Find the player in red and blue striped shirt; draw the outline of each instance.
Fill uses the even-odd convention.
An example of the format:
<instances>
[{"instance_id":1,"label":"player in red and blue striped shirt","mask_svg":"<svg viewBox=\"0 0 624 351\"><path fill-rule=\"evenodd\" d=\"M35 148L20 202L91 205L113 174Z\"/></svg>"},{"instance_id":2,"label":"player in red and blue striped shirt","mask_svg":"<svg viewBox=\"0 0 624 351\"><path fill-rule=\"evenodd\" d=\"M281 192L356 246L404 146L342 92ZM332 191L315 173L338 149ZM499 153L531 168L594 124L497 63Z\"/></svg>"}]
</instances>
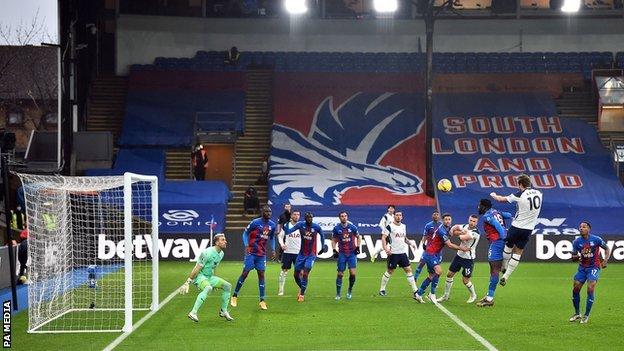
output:
<instances>
[{"instance_id":1,"label":"player in red and blue striped shirt","mask_svg":"<svg viewBox=\"0 0 624 351\"><path fill-rule=\"evenodd\" d=\"M285 228L285 234L287 235L297 230L300 230L301 243L301 247L295 264L294 275L295 280L300 289L298 296L298 301L303 302L308 283L308 279L310 272L319 252L326 252L327 249L324 244L324 239L321 227L317 224L312 222L314 216L309 211L304 214L305 221L301 221L289 228ZM320 247L317 243L320 238Z\"/></svg>"},{"instance_id":2,"label":"player in red and blue striped shirt","mask_svg":"<svg viewBox=\"0 0 624 351\"><path fill-rule=\"evenodd\" d=\"M245 248L244 268L239 278L234 292L230 302L233 307L237 307L237 296L246 278L251 270L256 269L258 275L259 295L260 301L259 305L261 309L266 310L267 306L265 300L265 276L264 276L266 265L266 247L269 242L272 249L272 260L275 256L275 235L276 224L270 219L272 212L270 207L266 205L262 209L262 217L252 220L243 233L243 241Z\"/></svg>"},{"instance_id":3,"label":"player in red and blue striped shirt","mask_svg":"<svg viewBox=\"0 0 624 351\"><path fill-rule=\"evenodd\" d=\"M589 222L585 221L580 223L579 228L581 235L573 241L572 261L580 261L578 270L574 277L572 301L575 309L575 313L568 321L573 322L579 320L584 324L588 322L589 315L594 301L594 291L601 269L607 267L606 263L610 255L610 250L602 238L598 236L590 234L591 226ZM588 281L586 310L583 316L580 315L580 291L586 281ZM605 257L604 262L600 260L601 249L605 249Z\"/></svg>"},{"instance_id":4,"label":"player in red and blue striped shirt","mask_svg":"<svg viewBox=\"0 0 624 351\"><path fill-rule=\"evenodd\" d=\"M359 250L361 243L361 237L358 232L358 228L348 221L348 215L346 211L341 211L338 216L340 221L333 229L333 234L332 238L333 246L337 248L334 251L334 255L338 258L337 262L336 295L336 300L340 300L343 276L347 265L349 269L349 286L346 297L349 301L352 297L352 291L356 278L357 255L361 252Z\"/></svg>"}]
</instances>

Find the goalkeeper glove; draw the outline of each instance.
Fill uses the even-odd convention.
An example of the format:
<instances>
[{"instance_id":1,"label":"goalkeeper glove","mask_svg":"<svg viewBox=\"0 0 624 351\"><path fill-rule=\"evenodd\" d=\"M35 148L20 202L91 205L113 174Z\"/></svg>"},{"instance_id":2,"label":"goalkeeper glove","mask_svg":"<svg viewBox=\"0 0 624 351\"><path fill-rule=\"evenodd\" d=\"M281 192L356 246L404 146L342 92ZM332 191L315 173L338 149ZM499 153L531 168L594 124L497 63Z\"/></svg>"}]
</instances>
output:
<instances>
[{"instance_id":1,"label":"goalkeeper glove","mask_svg":"<svg viewBox=\"0 0 624 351\"><path fill-rule=\"evenodd\" d=\"M192 281L189 277L186 282L180 287L179 292L182 295L184 295L188 293L189 291L189 286Z\"/></svg>"},{"instance_id":2,"label":"goalkeeper glove","mask_svg":"<svg viewBox=\"0 0 624 351\"><path fill-rule=\"evenodd\" d=\"M339 254L339 253L335 248L333 251L333 258L338 258Z\"/></svg>"}]
</instances>

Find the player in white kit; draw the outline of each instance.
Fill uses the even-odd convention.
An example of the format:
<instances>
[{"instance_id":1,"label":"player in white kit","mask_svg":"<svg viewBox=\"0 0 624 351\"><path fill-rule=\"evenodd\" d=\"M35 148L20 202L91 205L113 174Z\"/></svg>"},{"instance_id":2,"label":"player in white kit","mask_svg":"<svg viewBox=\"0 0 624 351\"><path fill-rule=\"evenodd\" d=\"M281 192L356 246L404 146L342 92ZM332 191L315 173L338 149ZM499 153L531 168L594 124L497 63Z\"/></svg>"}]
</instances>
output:
<instances>
[{"instance_id":1,"label":"player in white kit","mask_svg":"<svg viewBox=\"0 0 624 351\"><path fill-rule=\"evenodd\" d=\"M300 232L297 230L287 235L285 235L284 229L288 229L295 225L300 220L300 211L293 209L290 214L290 221L284 224L284 226L278 235L278 241L283 251L281 271L278 280L279 286L278 295L280 296L284 295L284 287L288 271L295 263L300 250L301 243Z\"/></svg>"},{"instance_id":2,"label":"player in white kit","mask_svg":"<svg viewBox=\"0 0 624 351\"><path fill-rule=\"evenodd\" d=\"M387 209L387 213L383 215L381 219L380 218L379 227L380 229L382 234L387 225L393 222L394 219L395 207L394 205L388 205ZM371 262L375 262L376 259L379 254L383 251L383 247L381 247L377 249L372 253L370 258Z\"/></svg>"},{"instance_id":3,"label":"player in white kit","mask_svg":"<svg viewBox=\"0 0 624 351\"><path fill-rule=\"evenodd\" d=\"M542 200L542 194L538 189L533 189L530 178L526 175L522 174L517 179L519 192L505 197L492 192L490 196L497 201L502 202L516 203L517 210L508 233L503 254L503 263L502 268L503 276L500 280L500 285L504 286L510 276L517 267L524 249L536 225L541 208Z\"/></svg>"},{"instance_id":4,"label":"player in white kit","mask_svg":"<svg viewBox=\"0 0 624 351\"><path fill-rule=\"evenodd\" d=\"M379 295L386 296L386 287L389 280L394 271L398 266L404 269L408 283L412 289L412 293L415 294L417 290L416 284L412 272L408 255L409 245L415 249L415 242L408 240L406 233L406 226L401 223L402 219L402 211L394 211L394 220L385 227L382 236L382 242L384 251L388 254L387 265L387 270L382 276ZM387 244L388 237L391 241L391 246Z\"/></svg>"},{"instance_id":5,"label":"player in white kit","mask_svg":"<svg viewBox=\"0 0 624 351\"><path fill-rule=\"evenodd\" d=\"M478 216L473 214L468 219L468 224L462 225L456 225L451 228L452 235L460 237L461 242L460 247L471 249L467 252L458 250L449 268L446 278L444 295L437 300L438 303L449 299L454 276L461 268L462 272L462 280L464 284L470 292L470 296L466 303L473 303L477 297L474 285L471 280L474 266L474 260L476 257L476 249L480 236L477 228Z\"/></svg>"}]
</instances>

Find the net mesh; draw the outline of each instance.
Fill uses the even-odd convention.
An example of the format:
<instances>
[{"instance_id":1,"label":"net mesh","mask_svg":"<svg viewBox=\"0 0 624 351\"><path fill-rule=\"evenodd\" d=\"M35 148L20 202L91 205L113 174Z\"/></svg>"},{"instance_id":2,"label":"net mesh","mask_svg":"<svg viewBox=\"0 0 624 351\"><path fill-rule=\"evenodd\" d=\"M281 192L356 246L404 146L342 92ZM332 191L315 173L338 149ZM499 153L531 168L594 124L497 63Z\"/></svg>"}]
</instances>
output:
<instances>
[{"instance_id":1,"label":"net mesh","mask_svg":"<svg viewBox=\"0 0 624 351\"><path fill-rule=\"evenodd\" d=\"M120 331L124 325L125 290L124 245L124 177L68 177L19 174L24 188L29 239L29 271L31 283L29 287L29 331L59 332L64 331ZM132 181L132 229L134 249L132 269L132 309L149 309L152 302L151 236L153 232L152 225L152 182Z\"/></svg>"}]
</instances>

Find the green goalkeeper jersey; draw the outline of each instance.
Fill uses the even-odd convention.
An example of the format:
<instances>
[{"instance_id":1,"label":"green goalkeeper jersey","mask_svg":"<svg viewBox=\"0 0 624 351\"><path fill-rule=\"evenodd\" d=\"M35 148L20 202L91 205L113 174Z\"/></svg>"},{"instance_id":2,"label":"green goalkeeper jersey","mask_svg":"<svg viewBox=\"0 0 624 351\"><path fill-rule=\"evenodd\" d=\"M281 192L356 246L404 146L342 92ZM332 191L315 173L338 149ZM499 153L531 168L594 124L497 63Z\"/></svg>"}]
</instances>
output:
<instances>
[{"instance_id":1,"label":"green goalkeeper jersey","mask_svg":"<svg viewBox=\"0 0 624 351\"><path fill-rule=\"evenodd\" d=\"M214 270L221 261L224 255L223 249L219 253L214 247L210 247L202 252L199 257L197 264L202 267L199 274L208 277L212 277Z\"/></svg>"}]
</instances>

